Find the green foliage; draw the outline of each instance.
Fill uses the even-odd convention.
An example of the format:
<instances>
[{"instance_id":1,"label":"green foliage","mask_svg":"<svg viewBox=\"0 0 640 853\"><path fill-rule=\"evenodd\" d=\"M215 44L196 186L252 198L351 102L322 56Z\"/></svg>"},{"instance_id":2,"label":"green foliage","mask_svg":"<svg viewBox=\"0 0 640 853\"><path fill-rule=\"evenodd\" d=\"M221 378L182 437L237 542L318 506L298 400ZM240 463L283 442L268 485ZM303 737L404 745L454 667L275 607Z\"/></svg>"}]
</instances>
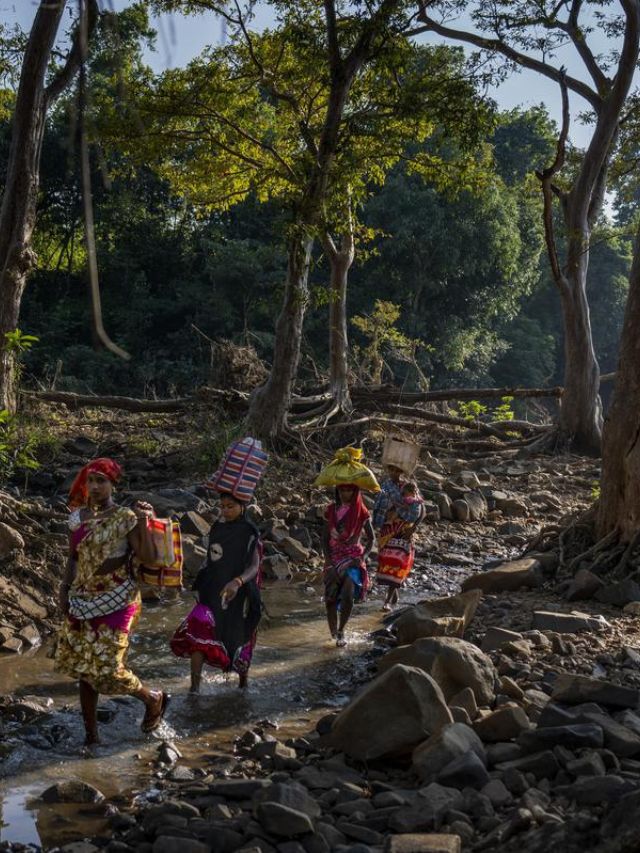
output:
<instances>
[{"instance_id":1,"label":"green foliage","mask_svg":"<svg viewBox=\"0 0 640 853\"><path fill-rule=\"evenodd\" d=\"M472 422L481 420L498 421L509 421L514 419L514 412L511 406L514 398L511 396L503 396L501 399L501 404L492 409L476 400L462 401L457 401L457 408L450 409L451 414L456 417Z\"/></svg>"},{"instance_id":2,"label":"green foliage","mask_svg":"<svg viewBox=\"0 0 640 853\"><path fill-rule=\"evenodd\" d=\"M591 487L590 494L591 498L594 502L600 499L601 491L601 485L599 480L593 480L591 483Z\"/></svg>"},{"instance_id":3,"label":"green foliage","mask_svg":"<svg viewBox=\"0 0 640 853\"><path fill-rule=\"evenodd\" d=\"M503 396L501 399L501 405L493 408L492 415L492 420L499 421L510 421L514 419L514 412L511 405L513 401L513 396Z\"/></svg>"},{"instance_id":4,"label":"green foliage","mask_svg":"<svg viewBox=\"0 0 640 853\"><path fill-rule=\"evenodd\" d=\"M18 356L30 350L34 343L40 339L37 336L24 334L19 328L5 333L5 340L4 349Z\"/></svg>"},{"instance_id":5,"label":"green foliage","mask_svg":"<svg viewBox=\"0 0 640 853\"><path fill-rule=\"evenodd\" d=\"M476 400L472 400L468 401L459 401L457 405L457 409L452 410L455 416L471 422L479 420L481 416L487 412L487 407Z\"/></svg>"},{"instance_id":6,"label":"green foliage","mask_svg":"<svg viewBox=\"0 0 640 853\"><path fill-rule=\"evenodd\" d=\"M385 361L384 357L387 352L392 351L404 358L415 359L416 350L422 343L417 340L409 338L396 327L401 314L399 306L393 303L376 299L373 311L367 315L353 317L351 321L355 328L359 330L368 342L362 351L362 361L361 368L369 377L374 384L381 384Z\"/></svg>"},{"instance_id":7,"label":"green foliage","mask_svg":"<svg viewBox=\"0 0 640 853\"><path fill-rule=\"evenodd\" d=\"M38 442L37 434L26 428L17 415L11 414L7 409L0 410L0 482L4 483L12 477L17 470L33 470L40 467L36 457Z\"/></svg>"}]
</instances>

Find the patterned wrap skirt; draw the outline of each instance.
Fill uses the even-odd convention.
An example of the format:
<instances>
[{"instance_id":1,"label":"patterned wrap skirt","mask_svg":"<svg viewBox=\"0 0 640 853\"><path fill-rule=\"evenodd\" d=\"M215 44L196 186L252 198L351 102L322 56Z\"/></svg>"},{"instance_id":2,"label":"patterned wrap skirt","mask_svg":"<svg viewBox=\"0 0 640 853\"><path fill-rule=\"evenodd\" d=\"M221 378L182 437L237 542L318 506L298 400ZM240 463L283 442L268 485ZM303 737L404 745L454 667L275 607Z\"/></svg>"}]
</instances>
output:
<instances>
[{"instance_id":1,"label":"patterned wrap skirt","mask_svg":"<svg viewBox=\"0 0 640 853\"><path fill-rule=\"evenodd\" d=\"M126 665L131 634L140 614L141 604L139 594L134 601L122 609L110 614L82 620L67 614L58 636L54 664L55 671L88 682L97 692L114 695L130 695L140 690L142 686L140 680Z\"/></svg>"},{"instance_id":2,"label":"patterned wrap skirt","mask_svg":"<svg viewBox=\"0 0 640 853\"><path fill-rule=\"evenodd\" d=\"M205 663L224 672L236 671L240 674L247 673L251 664L252 657L257 637L257 631L253 632L249 640L235 651L232 660L225 646L217 636L214 613L208 606L198 603L188 614L175 632L170 642L171 651L178 657L190 657L193 652L201 652L204 656Z\"/></svg>"}]
</instances>

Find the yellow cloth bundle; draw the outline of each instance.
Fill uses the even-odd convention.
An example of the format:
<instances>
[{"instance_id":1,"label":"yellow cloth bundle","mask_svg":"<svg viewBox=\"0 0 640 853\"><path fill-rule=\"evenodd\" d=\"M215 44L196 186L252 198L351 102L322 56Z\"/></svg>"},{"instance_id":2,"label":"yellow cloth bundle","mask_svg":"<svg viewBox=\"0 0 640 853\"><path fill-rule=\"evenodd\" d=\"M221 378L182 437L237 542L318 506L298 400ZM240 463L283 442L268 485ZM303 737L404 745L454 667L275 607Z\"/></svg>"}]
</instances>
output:
<instances>
[{"instance_id":1,"label":"yellow cloth bundle","mask_svg":"<svg viewBox=\"0 0 640 853\"><path fill-rule=\"evenodd\" d=\"M323 469L315 481L315 486L330 487L351 484L357 486L363 490L373 492L380 492L380 487L375 476L371 470L360 461L362 457L362 449L353 447L346 447L337 451L332 462Z\"/></svg>"}]
</instances>

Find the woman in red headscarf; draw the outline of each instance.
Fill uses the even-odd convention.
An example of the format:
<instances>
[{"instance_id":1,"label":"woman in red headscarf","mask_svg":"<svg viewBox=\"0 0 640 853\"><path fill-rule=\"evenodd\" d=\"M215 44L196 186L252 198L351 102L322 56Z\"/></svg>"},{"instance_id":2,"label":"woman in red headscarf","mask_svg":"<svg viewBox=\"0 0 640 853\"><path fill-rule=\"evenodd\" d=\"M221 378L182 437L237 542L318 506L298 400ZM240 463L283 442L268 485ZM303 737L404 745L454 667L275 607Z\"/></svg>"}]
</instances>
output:
<instances>
[{"instance_id":1,"label":"woman in red headscarf","mask_svg":"<svg viewBox=\"0 0 640 853\"><path fill-rule=\"evenodd\" d=\"M133 509L117 506L113 499L113 488L121 474L120 466L111 459L99 458L91 462L80 471L71 488L69 504L73 511L70 517L70 547L66 574L60 590L60 606L65 617L58 639L55 658L55 669L79 680L81 706L86 732L86 746L98 743L97 706L100 693L133 695L145 704L146 711L142 724L143 731L150 732L159 726L170 697L165 692L148 690L125 664L130 637L141 608L139 591L130 569L132 553L143 562L155 560L154 546L146 522L154 510L149 504L137 503Z\"/></svg>"},{"instance_id":2,"label":"woman in red headscarf","mask_svg":"<svg viewBox=\"0 0 640 853\"><path fill-rule=\"evenodd\" d=\"M346 645L344 632L354 606L354 602L364 600L369 584L366 560L373 545L374 533L369 512L364 504L358 487L350 483L337 486L335 502L329 505L326 512L323 539L323 547L325 558L324 580L325 588L325 602L329 629L338 647Z\"/></svg>"}]
</instances>

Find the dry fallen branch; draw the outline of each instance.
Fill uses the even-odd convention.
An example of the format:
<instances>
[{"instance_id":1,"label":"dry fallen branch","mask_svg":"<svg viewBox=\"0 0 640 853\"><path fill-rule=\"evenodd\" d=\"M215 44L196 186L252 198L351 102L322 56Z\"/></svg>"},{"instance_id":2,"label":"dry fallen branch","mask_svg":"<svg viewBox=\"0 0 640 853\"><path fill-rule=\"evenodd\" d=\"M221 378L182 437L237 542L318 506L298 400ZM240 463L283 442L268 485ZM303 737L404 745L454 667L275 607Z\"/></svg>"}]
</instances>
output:
<instances>
[{"instance_id":1,"label":"dry fallen branch","mask_svg":"<svg viewBox=\"0 0 640 853\"><path fill-rule=\"evenodd\" d=\"M194 397L159 400L147 400L122 396L101 396L85 395L68 392L36 392L22 391L21 393L28 398L63 404L71 409L90 407L99 408L107 408L135 412L173 412L183 410L194 404Z\"/></svg>"}]
</instances>

